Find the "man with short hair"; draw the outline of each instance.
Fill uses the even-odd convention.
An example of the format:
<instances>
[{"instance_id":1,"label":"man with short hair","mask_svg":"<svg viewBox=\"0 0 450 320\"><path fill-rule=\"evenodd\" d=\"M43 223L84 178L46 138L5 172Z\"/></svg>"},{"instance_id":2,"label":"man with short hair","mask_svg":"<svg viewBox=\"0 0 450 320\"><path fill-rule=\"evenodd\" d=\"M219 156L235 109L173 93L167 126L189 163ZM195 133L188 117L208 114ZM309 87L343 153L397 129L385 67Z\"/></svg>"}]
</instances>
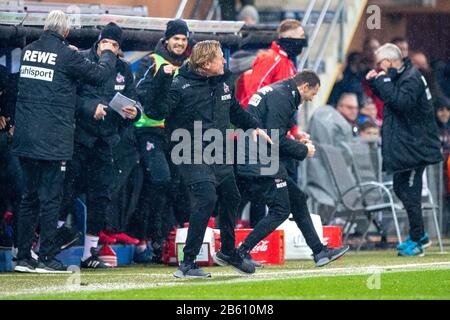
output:
<instances>
[{"instance_id":1,"label":"man with short hair","mask_svg":"<svg viewBox=\"0 0 450 320\"><path fill-rule=\"evenodd\" d=\"M240 81L241 85L238 89L238 98L241 104L246 107L250 99L259 89L275 82L283 80L292 77L296 74L296 68L292 60L296 58L308 44L303 28L299 20L287 19L281 22L277 30L278 40L272 42L271 48L260 53L254 62L251 70L245 72Z\"/></svg>"},{"instance_id":2,"label":"man with short hair","mask_svg":"<svg viewBox=\"0 0 450 320\"><path fill-rule=\"evenodd\" d=\"M288 174L284 159L294 159L301 161L308 157L312 158L315 153L315 147L309 139L305 138L300 141L289 139L286 135L291 128L293 116L297 111L299 105L305 101L312 101L320 87L320 80L315 72L308 70L303 70L294 77L268 86L257 92L251 99L247 110L259 120L272 136L276 133L280 140L279 144L271 147L272 155L274 148L279 148L279 171L266 176L261 169L265 166L259 154L257 164L249 163L250 152L246 152L246 164L238 164L238 175L243 179L247 196L252 201L257 200L268 205L269 211L267 215L259 221L253 230L242 243L238 249L239 254L245 257L245 261L257 267L262 267L259 263L252 260L249 252L262 240L286 220L291 212L308 245L312 249L315 262L317 267L323 266L340 257L348 250L348 246L337 249L331 249L323 246L314 228L306 202L306 196ZM221 250L215 257L219 265L226 265L226 258Z\"/></svg>"},{"instance_id":3,"label":"man with short hair","mask_svg":"<svg viewBox=\"0 0 450 320\"><path fill-rule=\"evenodd\" d=\"M20 78L15 117L15 130L13 144L13 154L19 157L25 180L25 188L20 207L18 228L19 236L18 262L15 271L24 272L67 272L67 267L55 258L54 244L66 166L66 162L72 158L74 142L74 117L76 100L76 87L78 81L87 82L99 85L106 81L113 71L116 60L117 49L109 42L99 46L99 59L97 63L88 61L77 51L69 48L65 40L69 33L68 17L61 11L51 11L47 17L43 33L40 38L24 48L21 59ZM31 244L39 218L40 225L40 239L39 262L37 263L31 259Z\"/></svg>"},{"instance_id":4,"label":"man with short hair","mask_svg":"<svg viewBox=\"0 0 450 320\"><path fill-rule=\"evenodd\" d=\"M187 60L189 56L189 29L185 21L177 18L168 22L164 37L158 43L153 53L149 56L150 61L145 63L147 68L136 84L139 99L143 105L144 112L138 122L134 123L141 158L141 162L144 167L144 180L140 200L140 206L141 224L137 235L141 241L137 247L134 258L135 262L147 262L162 263L162 243L166 237L163 226L163 217L172 211L167 209L170 204L168 200L168 193L172 183L171 174L171 169L166 157L168 146L164 120L155 120L147 115L154 101L164 99L170 88L173 78L178 75L179 69ZM149 249L146 241L150 239L153 251ZM169 219L174 217L165 217Z\"/></svg>"},{"instance_id":5,"label":"man with short hair","mask_svg":"<svg viewBox=\"0 0 450 320\"><path fill-rule=\"evenodd\" d=\"M219 130L222 137L222 142L226 142L226 131L231 123L244 129L253 129L253 137L256 141L257 135L265 139L271 141L263 130L258 129L259 123L241 107L235 98L233 85L229 80L230 72L224 70L225 61L219 41L211 40L197 43L192 50L189 62L181 68L179 74L173 81L166 99L155 101L150 112L154 119L166 119L166 124L170 132L176 133L176 129L189 132L191 138L196 136L196 125L201 124L200 134L210 129ZM183 155L175 154L172 147L172 162L177 155L183 157L183 161L177 165L180 173L188 187L192 205L186 244L183 251L184 258L174 276L178 278L203 278L212 276L195 265L195 261L202 244L209 219L217 204L220 223L221 249L229 258L228 263L241 273L250 274L255 272L254 267L246 263L235 249L235 241L234 228L240 197L236 184L233 166L225 162L227 147L223 145L223 153L216 155L223 160L221 164L216 162L209 165L204 160L203 155L207 146L205 142L200 145L191 142L190 149L182 151ZM200 157L201 161L195 161ZM185 156L188 160L184 161Z\"/></svg>"},{"instance_id":6,"label":"man with short hair","mask_svg":"<svg viewBox=\"0 0 450 320\"><path fill-rule=\"evenodd\" d=\"M339 99L337 104L336 109L347 121L352 127L353 136L358 136L358 127L357 123L359 108L357 95L353 93L343 93Z\"/></svg>"},{"instance_id":7,"label":"man with short hair","mask_svg":"<svg viewBox=\"0 0 450 320\"><path fill-rule=\"evenodd\" d=\"M424 229L421 204L422 176L426 166L442 161L442 155L440 151L440 142L432 104L432 96L425 78L412 64L409 58L404 58L399 48L393 44L388 43L379 48L376 53L376 66L383 71L370 70L366 77L374 91L385 103L382 131L382 145L383 165L386 172L394 174L393 181L394 191L402 202L407 212L410 225L410 230L408 239L397 247L399 256L414 256L423 255L423 247L429 245L429 238Z\"/></svg>"}]
</instances>

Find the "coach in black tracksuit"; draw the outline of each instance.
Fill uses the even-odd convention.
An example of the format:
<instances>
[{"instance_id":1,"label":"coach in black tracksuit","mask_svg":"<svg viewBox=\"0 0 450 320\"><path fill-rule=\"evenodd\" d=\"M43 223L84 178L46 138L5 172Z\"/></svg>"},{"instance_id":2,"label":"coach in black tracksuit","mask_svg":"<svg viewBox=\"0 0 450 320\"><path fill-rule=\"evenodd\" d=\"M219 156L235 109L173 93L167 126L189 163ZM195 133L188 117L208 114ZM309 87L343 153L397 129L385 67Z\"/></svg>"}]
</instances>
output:
<instances>
[{"instance_id":1,"label":"coach in black tracksuit","mask_svg":"<svg viewBox=\"0 0 450 320\"><path fill-rule=\"evenodd\" d=\"M320 81L316 74L310 71L305 70L292 78L272 84L258 91L250 100L247 110L262 122L263 126L274 139L272 130L278 130L279 144L273 145L271 150L278 147L279 159L273 159L279 163L279 168L276 172L264 173L260 154L256 164L247 163L238 165L238 172L240 183L244 188L243 192L253 201L257 200L268 205L269 211L267 215L260 220L238 249L246 256L251 263L258 267L257 263L251 260L248 255L255 245L276 229L280 224L286 220L291 212L296 223L302 232L308 245L312 250L317 266L321 266L335 259L337 255L342 255L347 250L334 251L323 246L313 225L307 205L306 196L299 188L289 175L286 166L286 160L294 159L300 161L304 160L307 156L312 157L316 151L310 141L301 142L291 139L286 136L295 124L293 120L299 105L304 101L311 101L316 94L320 86Z\"/></svg>"},{"instance_id":2,"label":"coach in black tracksuit","mask_svg":"<svg viewBox=\"0 0 450 320\"><path fill-rule=\"evenodd\" d=\"M32 241L38 218L41 226L40 238L39 267L45 271L59 271L67 269L54 258L54 242L64 179L65 163L73 157L74 119L76 96L76 85L78 80L101 84L110 76L116 61L112 45L102 45L102 54L98 63L90 62L75 50L70 49L63 39L68 35L68 25L64 12L54 11L48 15L44 32L38 40L25 47L22 53L18 96L15 117L15 131L13 143L13 154L19 156L24 175L25 187L20 208L18 265L15 270L29 272L34 268L30 253Z\"/></svg>"},{"instance_id":3,"label":"coach in black tracksuit","mask_svg":"<svg viewBox=\"0 0 450 320\"><path fill-rule=\"evenodd\" d=\"M440 141L432 103L432 97L426 81L418 69L413 66L408 58L402 59L399 48L392 44L386 44L377 51L377 58L378 66L385 71L378 73L373 70L366 76L374 91L384 102L384 117L382 129L382 144L383 166L386 171L394 174L393 183L394 191L402 202L407 212L410 225L410 239L417 245L410 250L399 250L399 255L417 255L423 252L421 241L425 234L421 206L422 176L426 166L437 163L443 160L440 150Z\"/></svg>"},{"instance_id":4,"label":"coach in black tracksuit","mask_svg":"<svg viewBox=\"0 0 450 320\"><path fill-rule=\"evenodd\" d=\"M125 60L118 58L116 62L114 73L99 87L84 83L78 88L78 98L76 116L75 147L73 160L69 162L66 183L65 198L68 193L71 199L75 195L86 192L88 209L84 250L80 267L87 268L99 268L106 267L98 257L94 254L98 244L99 233L105 228L106 216L111 200L111 193L114 181L113 149L120 141L119 130L137 120L140 113L136 106L128 106L124 118L117 112L108 107L108 104L118 92L131 99L136 100L134 80L130 65ZM109 23L102 31L99 39L90 50L83 51L82 55L91 61L95 62L99 61L98 46L108 41L119 49L122 39L122 29L114 23ZM70 187L74 182L75 188ZM71 189L75 194L70 194Z\"/></svg>"},{"instance_id":5,"label":"coach in black tracksuit","mask_svg":"<svg viewBox=\"0 0 450 320\"><path fill-rule=\"evenodd\" d=\"M225 131L231 123L244 129L258 128L258 123L249 113L245 112L235 99L232 85L229 80L229 72L224 73L224 63L223 54L218 41L202 41L195 45L191 54L190 63L182 67L179 74L173 81L167 98L164 103L155 102L153 108L155 112L153 118L158 119L165 118L169 130L181 129L190 133L194 137L194 122L202 125L203 132L208 129L219 129L225 142ZM240 195L236 185L232 164L216 164L208 165L202 161L198 164L193 164L194 156L201 156L207 144L204 142L200 147L193 143L191 153L187 162L179 164L179 170L189 189L192 206L186 245L184 249L184 259L176 273L175 277L206 277L211 276L197 267L194 262L200 250L208 221L218 201L222 245L221 249L230 259L229 263L246 273L254 273L254 268L244 263L242 258L238 256L234 248L235 244L234 227ZM172 148L172 160L177 156ZM258 129L254 131L268 138Z\"/></svg>"}]
</instances>

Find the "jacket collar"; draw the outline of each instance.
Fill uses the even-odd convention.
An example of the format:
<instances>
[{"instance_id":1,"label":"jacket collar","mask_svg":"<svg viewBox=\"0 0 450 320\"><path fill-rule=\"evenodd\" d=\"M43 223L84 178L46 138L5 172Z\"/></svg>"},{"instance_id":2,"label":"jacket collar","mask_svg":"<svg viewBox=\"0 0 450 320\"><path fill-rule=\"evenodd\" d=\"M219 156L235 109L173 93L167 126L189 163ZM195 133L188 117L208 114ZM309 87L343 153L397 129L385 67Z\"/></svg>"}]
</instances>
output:
<instances>
[{"instance_id":1,"label":"jacket collar","mask_svg":"<svg viewBox=\"0 0 450 320\"><path fill-rule=\"evenodd\" d=\"M41 38L56 38L61 41L64 42L65 40L65 38L61 35L57 33L52 31L46 30L41 36Z\"/></svg>"},{"instance_id":2,"label":"jacket collar","mask_svg":"<svg viewBox=\"0 0 450 320\"><path fill-rule=\"evenodd\" d=\"M291 96L293 96L295 105L297 109L299 109L298 108L302 102L301 95L293 78L289 78L289 79L283 81L285 82L287 87L290 92Z\"/></svg>"},{"instance_id":3,"label":"jacket collar","mask_svg":"<svg viewBox=\"0 0 450 320\"><path fill-rule=\"evenodd\" d=\"M272 51L273 50L280 55L285 57L288 58L288 55L281 47L276 41L273 41L271 47Z\"/></svg>"}]
</instances>

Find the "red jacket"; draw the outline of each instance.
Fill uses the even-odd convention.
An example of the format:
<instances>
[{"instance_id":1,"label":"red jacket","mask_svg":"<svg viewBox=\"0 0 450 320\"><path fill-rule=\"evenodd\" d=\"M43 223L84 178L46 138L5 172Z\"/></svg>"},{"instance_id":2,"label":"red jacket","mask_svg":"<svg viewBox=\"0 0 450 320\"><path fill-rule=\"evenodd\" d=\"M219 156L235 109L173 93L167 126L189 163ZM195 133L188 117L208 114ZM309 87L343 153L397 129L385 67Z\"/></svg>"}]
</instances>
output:
<instances>
[{"instance_id":1,"label":"red jacket","mask_svg":"<svg viewBox=\"0 0 450 320\"><path fill-rule=\"evenodd\" d=\"M259 53L253 65L252 70L245 71L237 83L237 98L244 107L246 107L250 99L260 88L285 79L292 77L296 74L296 69L294 64L288 57L287 53L274 41L271 46L271 49Z\"/></svg>"}]
</instances>

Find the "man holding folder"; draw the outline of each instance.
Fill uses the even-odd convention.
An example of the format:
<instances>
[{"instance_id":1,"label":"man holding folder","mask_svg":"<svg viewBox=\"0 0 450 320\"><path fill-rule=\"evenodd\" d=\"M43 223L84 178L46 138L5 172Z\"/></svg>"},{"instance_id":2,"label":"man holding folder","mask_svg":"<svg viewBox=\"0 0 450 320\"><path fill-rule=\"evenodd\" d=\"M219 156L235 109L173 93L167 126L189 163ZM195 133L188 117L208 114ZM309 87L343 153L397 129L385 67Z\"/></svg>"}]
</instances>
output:
<instances>
[{"instance_id":1,"label":"man holding folder","mask_svg":"<svg viewBox=\"0 0 450 320\"><path fill-rule=\"evenodd\" d=\"M104 229L107 210L111 200L111 187L113 183L113 155L112 150L120 141L120 128L126 126L139 119L140 111L135 105L124 106L119 114L116 108L107 107L118 92L127 98L135 100L135 87L130 65L124 60L118 57L115 69L110 78L100 86L94 86L83 84L79 86L76 116L75 143L73 160L69 162L66 175L62 213L62 217L73 209L73 200L76 195L86 193L88 211L84 250L81 260L81 267L94 269L111 267L100 260L96 254L100 231ZM122 39L122 29L114 23L109 23L102 31L98 40L91 49L81 52L88 60L95 61L99 58L98 46L105 42L111 43L119 51Z\"/></svg>"}]
</instances>

